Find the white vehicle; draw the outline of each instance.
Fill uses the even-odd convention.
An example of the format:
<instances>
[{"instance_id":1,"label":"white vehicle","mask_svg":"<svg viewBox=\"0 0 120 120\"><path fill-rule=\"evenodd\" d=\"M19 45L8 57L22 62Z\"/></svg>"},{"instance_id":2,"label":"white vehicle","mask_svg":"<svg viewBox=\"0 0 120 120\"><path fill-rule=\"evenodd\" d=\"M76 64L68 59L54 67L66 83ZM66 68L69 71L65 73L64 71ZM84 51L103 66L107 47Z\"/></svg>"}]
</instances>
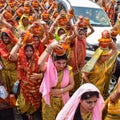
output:
<instances>
[{"instance_id":1,"label":"white vehicle","mask_svg":"<svg viewBox=\"0 0 120 120\"><path fill-rule=\"evenodd\" d=\"M105 30L110 30L112 27L110 22L108 18L106 13L105 12L100 6L93 2L89 0L57 0L59 4L59 10L63 9L67 11L72 7L74 10L74 12L76 16L77 17L81 15L84 17L88 17L90 21L90 22L93 27L95 31L94 33L90 35L87 39L86 58L86 60L89 60L93 54L94 52L98 47L98 39L101 38L101 32L103 32ZM114 86L117 82L118 78L120 75L120 56L119 54L117 61L116 70L112 76L111 83L109 84L113 86L111 87L110 85L110 89L109 93L111 91ZM119 51L120 49L120 35L117 36L117 41L116 43L118 47ZM74 20L73 21L74 23Z\"/></svg>"},{"instance_id":2,"label":"white vehicle","mask_svg":"<svg viewBox=\"0 0 120 120\"><path fill-rule=\"evenodd\" d=\"M88 55L87 57L91 56L94 52L96 49L98 45L98 39L101 38L101 32L103 32L105 30L110 30L112 27L110 22L108 18L106 13L105 12L100 6L93 2L89 0L58 0L59 6L60 6L59 9L65 9L67 11L72 7L74 10L74 12L76 16L77 17L81 15L84 17L88 17L90 21L90 22L93 27L95 31L94 33L90 35L87 39L88 46L87 47L87 51ZM117 45L120 50L120 39L117 39ZM89 54L90 52L90 56ZM74 20L73 21L74 23Z\"/></svg>"}]
</instances>

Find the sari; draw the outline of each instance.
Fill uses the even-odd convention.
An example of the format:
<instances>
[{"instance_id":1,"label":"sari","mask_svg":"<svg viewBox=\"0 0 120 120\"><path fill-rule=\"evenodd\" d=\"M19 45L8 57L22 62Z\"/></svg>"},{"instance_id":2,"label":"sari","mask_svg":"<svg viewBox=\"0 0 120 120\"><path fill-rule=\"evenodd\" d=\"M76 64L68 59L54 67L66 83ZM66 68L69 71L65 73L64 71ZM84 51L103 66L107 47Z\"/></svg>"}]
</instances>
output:
<instances>
[{"instance_id":1,"label":"sari","mask_svg":"<svg viewBox=\"0 0 120 120\"><path fill-rule=\"evenodd\" d=\"M85 64L86 50L86 39L80 40L76 38L75 37L75 42L72 44L70 50L71 48L69 55L70 53L70 64L73 68L74 76L75 84L74 88L71 92L71 94L72 94L78 89L82 82L82 77L81 70L82 68Z\"/></svg>"},{"instance_id":2,"label":"sari","mask_svg":"<svg viewBox=\"0 0 120 120\"><path fill-rule=\"evenodd\" d=\"M19 52L17 68L18 72L18 78L20 81L20 94L18 95L17 102L16 104L17 108L21 114L25 113L27 114L31 114L38 110L41 105L41 94L39 92L39 87L41 83L41 79L34 80L30 80L30 75L31 77L32 73L40 73L39 67L38 64L38 57L34 51L34 53L29 63L27 62L26 57L24 53L24 48L25 47L21 48Z\"/></svg>"},{"instance_id":3,"label":"sari","mask_svg":"<svg viewBox=\"0 0 120 120\"><path fill-rule=\"evenodd\" d=\"M40 87L40 91L42 94L43 99L42 102L42 114L43 120L55 120L56 117L59 112L62 108L69 98L69 93L67 92L63 94L61 94L63 95L59 97L51 96L50 94L51 88L56 88L61 89L59 88L64 87L68 85L69 83L69 76L72 75L73 75L72 70L73 69L69 66L62 71L58 72L57 72L55 67L52 62L52 60L50 57L48 60L48 64L46 72L45 72L43 80Z\"/></svg>"},{"instance_id":4,"label":"sari","mask_svg":"<svg viewBox=\"0 0 120 120\"><path fill-rule=\"evenodd\" d=\"M104 51L102 49L98 48L93 56L88 62L82 69L82 73L83 72L89 73L88 77L91 83L93 84L100 90L101 94L105 96L105 95L108 91L108 87L109 87L110 80L112 73L112 71L114 67L118 53L117 51L114 55L113 55L106 61L98 65L97 63L96 65L96 63L100 56Z\"/></svg>"},{"instance_id":5,"label":"sari","mask_svg":"<svg viewBox=\"0 0 120 120\"><path fill-rule=\"evenodd\" d=\"M1 70L2 76L2 78L7 87L9 93L10 91L11 93L12 89L14 83L17 79L17 73L16 66L16 62L13 62L9 60L9 56L10 52L11 51L13 47L16 43L18 41L17 39L12 33L9 29L7 29L3 28L1 33L3 32L7 33L10 39L10 43L8 45L4 44L2 40L0 40L0 55L3 66L3 69Z\"/></svg>"},{"instance_id":6,"label":"sari","mask_svg":"<svg viewBox=\"0 0 120 120\"><path fill-rule=\"evenodd\" d=\"M85 83L87 84L84 84L77 89L77 90L68 101L64 106L60 112L58 114L56 118L56 120L73 120L75 113L76 110L80 102L81 97L83 93L90 91L98 91L99 93L99 97L95 106L92 112L92 119L90 120L101 120L102 116L102 110L104 106L104 102L103 98L100 93L100 92L94 85L90 83Z\"/></svg>"},{"instance_id":7,"label":"sari","mask_svg":"<svg viewBox=\"0 0 120 120\"><path fill-rule=\"evenodd\" d=\"M91 120L92 116L92 114L90 112L86 114L82 115L81 116L80 109L80 104L79 104L75 112L74 116L74 120Z\"/></svg>"},{"instance_id":8,"label":"sari","mask_svg":"<svg viewBox=\"0 0 120 120\"><path fill-rule=\"evenodd\" d=\"M104 120L119 120L120 118L120 99L118 99L115 103L111 103L110 100L110 96L105 102L105 107L103 113L104 117L103 115ZM113 91L116 92L116 89ZM117 86L117 85L116 84L116 86ZM116 87L115 86L115 88L116 88Z\"/></svg>"}]
</instances>

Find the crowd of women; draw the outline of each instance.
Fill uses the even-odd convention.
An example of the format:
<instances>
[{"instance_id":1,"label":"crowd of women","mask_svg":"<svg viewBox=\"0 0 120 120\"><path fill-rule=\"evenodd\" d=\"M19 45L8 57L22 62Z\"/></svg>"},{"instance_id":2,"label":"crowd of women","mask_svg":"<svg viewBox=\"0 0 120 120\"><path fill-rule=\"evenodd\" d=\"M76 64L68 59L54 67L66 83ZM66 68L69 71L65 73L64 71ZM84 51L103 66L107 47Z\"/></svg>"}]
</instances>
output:
<instances>
[{"instance_id":1,"label":"crowd of women","mask_svg":"<svg viewBox=\"0 0 120 120\"><path fill-rule=\"evenodd\" d=\"M108 94L108 90L111 76L114 70L117 57L119 53L116 46L114 38L120 33L119 22L119 15L116 23L110 31L106 30L101 33L101 38L97 41L99 41L99 47L95 52L92 58L87 62L85 61L86 53L86 40L88 36L92 34L94 30L90 23L89 18L84 17L80 15L78 19L74 14L72 7L68 12L63 9L59 10L59 3L55 0L0 0L0 38L1 36L0 45L0 86L4 86L7 91L9 95L5 98L0 98L0 120L14 120L15 116L13 110L20 115L23 120L120 120L120 77L114 91L111 95ZM16 93L13 89L16 83L18 83ZM14 105L10 103L14 95L14 101ZM71 19L75 19L75 24L71 23Z\"/></svg>"}]
</instances>

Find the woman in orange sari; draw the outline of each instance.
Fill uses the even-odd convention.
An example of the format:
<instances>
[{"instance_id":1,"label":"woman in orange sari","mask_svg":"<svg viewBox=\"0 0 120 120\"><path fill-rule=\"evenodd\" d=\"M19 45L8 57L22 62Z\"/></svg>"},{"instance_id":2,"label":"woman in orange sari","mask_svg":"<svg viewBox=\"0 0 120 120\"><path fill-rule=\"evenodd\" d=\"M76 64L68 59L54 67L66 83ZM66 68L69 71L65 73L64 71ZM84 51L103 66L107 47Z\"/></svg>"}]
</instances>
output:
<instances>
[{"instance_id":1,"label":"woman in orange sari","mask_svg":"<svg viewBox=\"0 0 120 120\"><path fill-rule=\"evenodd\" d=\"M74 90L73 88L72 93L76 91L77 87L78 89L81 83L81 70L85 63L86 49L86 39L85 32L83 28L81 28L80 30L79 28L78 34L71 44L70 59L69 57L70 61L70 64L73 68L74 75L75 85Z\"/></svg>"}]
</instances>

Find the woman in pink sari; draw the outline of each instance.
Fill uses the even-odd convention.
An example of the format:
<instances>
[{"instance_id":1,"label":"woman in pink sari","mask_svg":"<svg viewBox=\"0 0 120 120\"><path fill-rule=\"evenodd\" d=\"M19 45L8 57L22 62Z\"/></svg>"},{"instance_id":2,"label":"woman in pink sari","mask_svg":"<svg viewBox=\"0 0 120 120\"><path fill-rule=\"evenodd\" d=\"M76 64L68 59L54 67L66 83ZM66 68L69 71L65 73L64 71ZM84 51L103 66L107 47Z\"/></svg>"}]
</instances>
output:
<instances>
[{"instance_id":1,"label":"woman in pink sari","mask_svg":"<svg viewBox=\"0 0 120 120\"><path fill-rule=\"evenodd\" d=\"M42 99L43 97L42 104L42 116L43 120L55 120L55 119L57 115L69 98L69 92L74 86L74 80L73 76L72 67L68 66L67 63L67 56L65 52L62 53L64 54L59 54L59 55L54 52L56 48L62 50L60 43L59 43L56 41L54 41L47 47L40 57L38 63L39 64L41 69L44 73L44 77L40 87L40 91L42 94ZM48 62L45 61L48 60Z\"/></svg>"},{"instance_id":2,"label":"woman in pink sari","mask_svg":"<svg viewBox=\"0 0 120 120\"><path fill-rule=\"evenodd\" d=\"M78 88L78 89L69 100L62 109L59 113L56 118L56 120L102 120L102 110L104 106L104 101L100 93L100 92L94 85L90 83L85 83L87 84L84 84Z\"/></svg>"}]
</instances>

